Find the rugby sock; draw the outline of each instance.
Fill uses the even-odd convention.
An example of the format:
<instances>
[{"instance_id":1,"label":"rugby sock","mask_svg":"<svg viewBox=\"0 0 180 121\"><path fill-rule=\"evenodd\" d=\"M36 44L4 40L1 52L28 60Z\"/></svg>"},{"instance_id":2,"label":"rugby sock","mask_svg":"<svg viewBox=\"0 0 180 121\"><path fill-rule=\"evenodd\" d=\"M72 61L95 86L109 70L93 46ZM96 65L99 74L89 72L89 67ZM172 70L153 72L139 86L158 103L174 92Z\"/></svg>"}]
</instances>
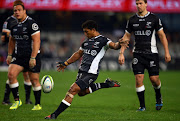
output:
<instances>
[{"instance_id":1,"label":"rugby sock","mask_svg":"<svg viewBox=\"0 0 180 121\"><path fill-rule=\"evenodd\" d=\"M31 87L31 82L28 82L24 81L24 86L25 90L26 100L27 102L30 98L31 89L32 85Z\"/></svg>"},{"instance_id":2,"label":"rugby sock","mask_svg":"<svg viewBox=\"0 0 180 121\"><path fill-rule=\"evenodd\" d=\"M19 101L19 92L18 91L19 83L17 82L18 83L10 84L9 85L10 87L15 101Z\"/></svg>"},{"instance_id":3,"label":"rugby sock","mask_svg":"<svg viewBox=\"0 0 180 121\"><path fill-rule=\"evenodd\" d=\"M39 87L33 87L33 90L35 98L35 105L40 104L41 94L41 86L37 86Z\"/></svg>"},{"instance_id":4,"label":"rugby sock","mask_svg":"<svg viewBox=\"0 0 180 121\"><path fill-rule=\"evenodd\" d=\"M56 114L55 115L55 118L57 118L60 113L61 113L71 105L70 103L63 99L56 111L50 115Z\"/></svg>"},{"instance_id":5,"label":"rugby sock","mask_svg":"<svg viewBox=\"0 0 180 121\"><path fill-rule=\"evenodd\" d=\"M156 100L160 99L161 97L161 91L160 93L161 86L161 82L160 85L156 87L154 87L155 92L156 96Z\"/></svg>"},{"instance_id":6,"label":"rugby sock","mask_svg":"<svg viewBox=\"0 0 180 121\"><path fill-rule=\"evenodd\" d=\"M5 91L4 96L4 100L2 101L6 101L10 99L9 98L11 90L9 86L9 80L7 80L6 83Z\"/></svg>"},{"instance_id":7,"label":"rugby sock","mask_svg":"<svg viewBox=\"0 0 180 121\"><path fill-rule=\"evenodd\" d=\"M92 85L91 83L89 90L92 90L90 92L92 91L93 92L100 89L105 88L109 88L109 85L106 83L93 83ZM90 89L90 88L91 88L92 89Z\"/></svg>"},{"instance_id":8,"label":"rugby sock","mask_svg":"<svg viewBox=\"0 0 180 121\"><path fill-rule=\"evenodd\" d=\"M144 84L143 86L136 88L136 91L139 99L140 105L140 107L145 107L145 102L144 95L145 89Z\"/></svg>"}]
</instances>

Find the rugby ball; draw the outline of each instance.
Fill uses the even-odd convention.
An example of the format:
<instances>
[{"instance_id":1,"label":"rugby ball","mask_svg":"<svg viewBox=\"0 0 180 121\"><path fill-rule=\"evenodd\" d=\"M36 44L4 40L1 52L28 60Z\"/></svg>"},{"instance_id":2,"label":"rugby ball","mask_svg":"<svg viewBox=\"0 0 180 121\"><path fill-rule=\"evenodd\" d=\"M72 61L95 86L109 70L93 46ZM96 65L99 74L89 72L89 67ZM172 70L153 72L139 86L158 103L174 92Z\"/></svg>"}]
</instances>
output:
<instances>
[{"instance_id":1,"label":"rugby ball","mask_svg":"<svg viewBox=\"0 0 180 121\"><path fill-rule=\"evenodd\" d=\"M50 93L52 90L54 86L53 78L49 75L46 75L44 76L43 77L41 80L41 83L42 89L44 93Z\"/></svg>"}]
</instances>

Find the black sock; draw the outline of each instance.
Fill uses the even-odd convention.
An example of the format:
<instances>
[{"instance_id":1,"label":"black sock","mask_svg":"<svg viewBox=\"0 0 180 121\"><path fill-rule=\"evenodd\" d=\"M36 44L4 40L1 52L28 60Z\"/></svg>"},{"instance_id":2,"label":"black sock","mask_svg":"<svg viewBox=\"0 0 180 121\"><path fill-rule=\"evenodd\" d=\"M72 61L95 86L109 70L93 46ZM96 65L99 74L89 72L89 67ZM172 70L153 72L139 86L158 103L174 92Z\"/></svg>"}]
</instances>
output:
<instances>
[{"instance_id":1,"label":"black sock","mask_svg":"<svg viewBox=\"0 0 180 121\"><path fill-rule=\"evenodd\" d=\"M156 97L156 101L157 100L161 98L160 87L159 89L155 89L154 87Z\"/></svg>"},{"instance_id":2,"label":"black sock","mask_svg":"<svg viewBox=\"0 0 180 121\"><path fill-rule=\"evenodd\" d=\"M34 92L35 100L35 105L40 104L41 94L41 90L37 90L39 91L32 91Z\"/></svg>"},{"instance_id":3,"label":"black sock","mask_svg":"<svg viewBox=\"0 0 180 121\"><path fill-rule=\"evenodd\" d=\"M106 83L94 83L90 85L91 90L92 88L92 92L93 92L100 89L105 88L109 88L109 85Z\"/></svg>"},{"instance_id":4,"label":"black sock","mask_svg":"<svg viewBox=\"0 0 180 121\"><path fill-rule=\"evenodd\" d=\"M30 100L31 88L33 86L25 84L24 85L26 98L26 101Z\"/></svg>"},{"instance_id":5,"label":"black sock","mask_svg":"<svg viewBox=\"0 0 180 121\"><path fill-rule=\"evenodd\" d=\"M60 113L61 113L70 106L70 103L66 102L68 101L63 100L62 101L56 111L50 115L56 114L55 115L55 118L57 118Z\"/></svg>"},{"instance_id":6,"label":"black sock","mask_svg":"<svg viewBox=\"0 0 180 121\"><path fill-rule=\"evenodd\" d=\"M16 102L17 101L19 100L19 94L18 89L19 85L18 87L12 88L11 89L13 96Z\"/></svg>"},{"instance_id":7,"label":"black sock","mask_svg":"<svg viewBox=\"0 0 180 121\"><path fill-rule=\"evenodd\" d=\"M137 93L139 99L140 105L140 107L145 107L145 103L144 96L145 89L144 91L138 92Z\"/></svg>"},{"instance_id":8,"label":"black sock","mask_svg":"<svg viewBox=\"0 0 180 121\"><path fill-rule=\"evenodd\" d=\"M10 89L9 84L6 83L5 91L4 96L4 100L2 101L6 101L9 100L10 93L11 91L11 87Z\"/></svg>"}]
</instances>

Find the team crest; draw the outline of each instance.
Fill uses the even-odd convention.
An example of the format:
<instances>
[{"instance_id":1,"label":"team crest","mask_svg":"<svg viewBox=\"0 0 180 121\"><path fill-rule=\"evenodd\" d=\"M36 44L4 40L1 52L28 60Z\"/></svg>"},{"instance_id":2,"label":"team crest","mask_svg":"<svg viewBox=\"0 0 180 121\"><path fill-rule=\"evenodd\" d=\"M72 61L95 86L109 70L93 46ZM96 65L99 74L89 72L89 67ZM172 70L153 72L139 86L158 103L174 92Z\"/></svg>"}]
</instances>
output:
<instances>
[{"instance_id":1,"label":"team crest","mask_svg":"<svg viewBox=\"0 0 180 121\"><path fill-rule=\"evenodd\" d=\"M32 24L32 29L36 31L36 29L37 31L39 27L37 27L39 26L35 23Z\"/></svg>"},{"instance_id":2,"label":"team crest","mask_svg":"<svg viewBox=\"0 0 180 121\"><path fill-rule=\"evenodd\" d=\"M134 58L132 63L135 65L138 63L138 59L136 58Z\"/></svg>"},{"instance_id":3,"label":"team crest","mask_svg":"<svg viewBox=\"0 0 180 121\"><path fill-rule=\"evenodd\" d=\"M147 22L146 27L147 28L151 28L151 22Z\"/></svg>"}]
</instances>

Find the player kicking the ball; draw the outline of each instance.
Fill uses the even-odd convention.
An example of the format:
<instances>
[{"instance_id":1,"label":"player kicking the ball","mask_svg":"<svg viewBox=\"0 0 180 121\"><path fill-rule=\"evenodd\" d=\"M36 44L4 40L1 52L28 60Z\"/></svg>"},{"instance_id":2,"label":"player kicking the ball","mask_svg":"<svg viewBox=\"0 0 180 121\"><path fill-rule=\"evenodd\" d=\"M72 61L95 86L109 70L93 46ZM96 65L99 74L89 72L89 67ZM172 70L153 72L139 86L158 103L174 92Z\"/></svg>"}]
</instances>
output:
<instances>
[{"instance_id":1,"label":"player kicking the ball","mask_svg":"<svg viewBox=\"0 0 180 121\"><path fill-rule=\"evenodd\" d=\"M77 77L76 82L72 84L72 85L69 90L66 94L65 98L64 98L55 112L54 112L50 115L44 118L47 119L56 119L60 113L61 113L67 108L70 106L75 95L78 94L79 96L83 96L98 90L98 89L114 87L120 87L120 84L116 81L110 79L106 79L104 83L94 83L98 77L100 64L107 49L110 48L116 50L120 48L122 45L126 47L128 43L121 43L121 46L119 42L114 43L109 39L101 35L100 34L97 30L98 26L96 22L91 20L88 20L82 24L82 26L84 33L87 38L82 44L78 51L73 54L67 61L63 62L59 62L57 67L58 67L57 71L64 71L65 68L70 64L78 60L82 57L82 60Z\"/></svg>"}]
</instances>

